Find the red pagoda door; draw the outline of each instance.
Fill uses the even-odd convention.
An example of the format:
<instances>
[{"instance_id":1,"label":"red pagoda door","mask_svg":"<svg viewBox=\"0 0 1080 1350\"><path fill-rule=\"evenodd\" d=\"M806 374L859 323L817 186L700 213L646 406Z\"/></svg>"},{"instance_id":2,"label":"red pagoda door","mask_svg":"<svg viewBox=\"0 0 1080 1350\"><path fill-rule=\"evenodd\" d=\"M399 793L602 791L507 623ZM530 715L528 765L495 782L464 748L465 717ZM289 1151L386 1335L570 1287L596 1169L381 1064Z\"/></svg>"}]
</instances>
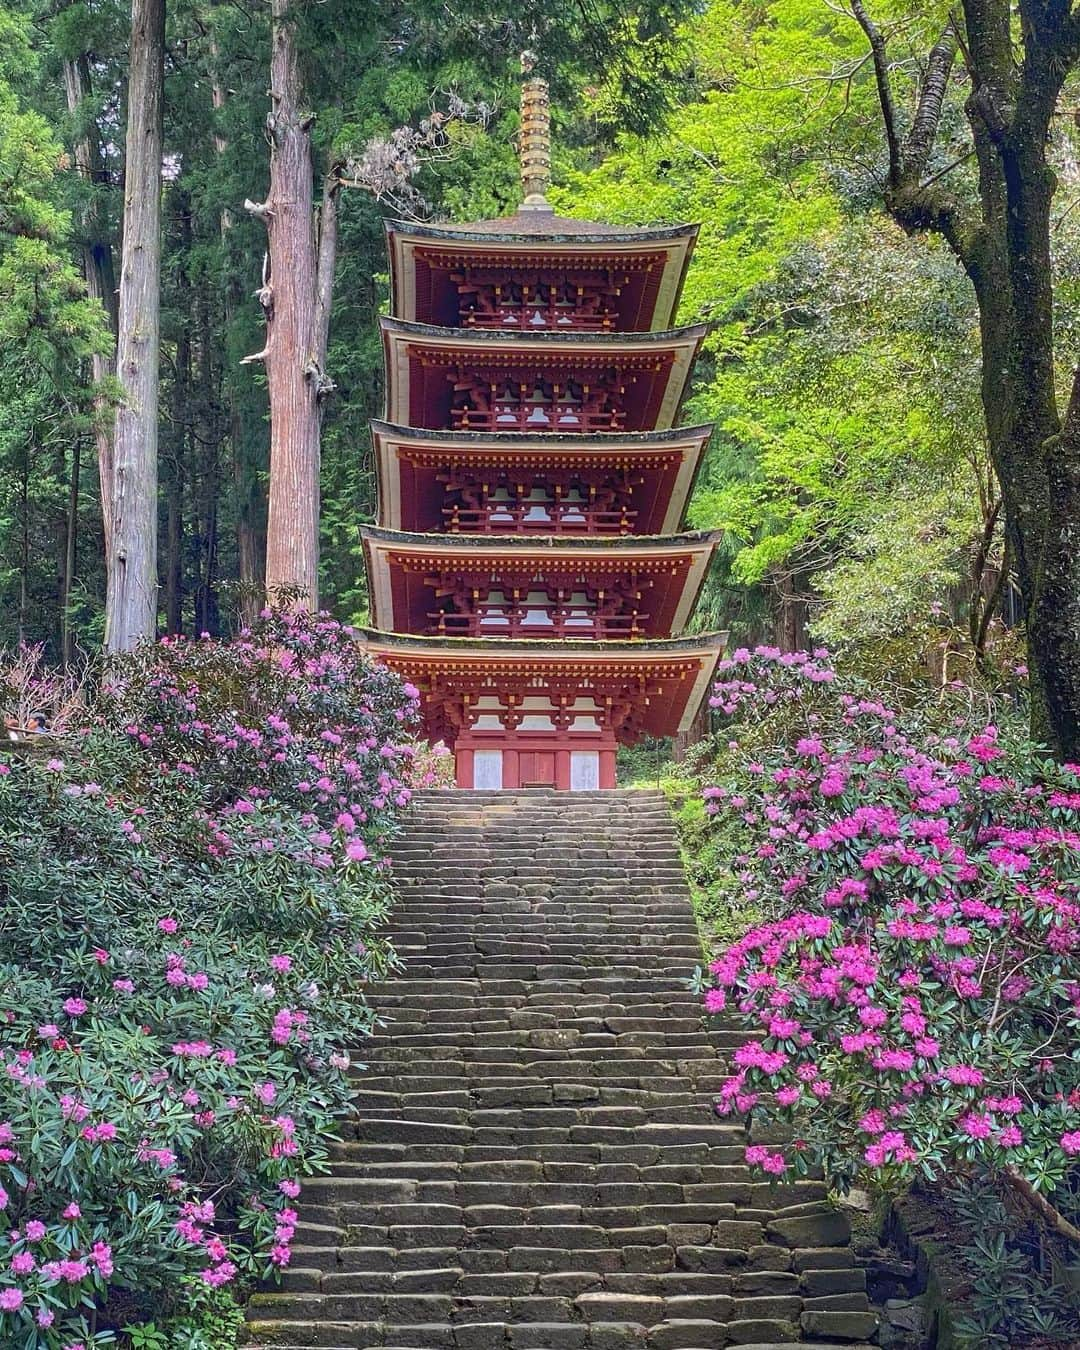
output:
<instances>
[{"instance_id":1,"label":"red pagoda door","mask_svg":"<svg viewBox=\"0 0 1080 1350\"><path fill-rule=\"evenodd\" d=\"M556 787L556 758L554 750L549 751L541 750L531 751L521 750L519 754L519 787Z\"/></svg>"}]
</instances>

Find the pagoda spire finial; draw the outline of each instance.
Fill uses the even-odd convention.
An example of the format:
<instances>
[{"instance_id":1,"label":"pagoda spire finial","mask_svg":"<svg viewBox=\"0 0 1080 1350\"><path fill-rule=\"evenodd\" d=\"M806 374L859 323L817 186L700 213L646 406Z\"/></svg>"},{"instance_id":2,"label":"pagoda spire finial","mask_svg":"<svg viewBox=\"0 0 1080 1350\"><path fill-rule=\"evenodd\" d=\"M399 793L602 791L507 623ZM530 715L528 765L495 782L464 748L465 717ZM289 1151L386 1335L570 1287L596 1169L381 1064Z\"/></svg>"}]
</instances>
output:
<instances>
[{"instance_id":1,"label":"pagoda spire finial","mask_svg":"<svg viewBox=\"0 0 1080 1350\"><path fill-rule=\"evenodd\" d=\"M532 51L524 51L521 56L521 68L526 77L521 90L519 148L520 169L523 199L520 211L536 211L552 213L553 209L547 201L546 194L550 184L551 146L548 82L532 74L538 59Z\"/></svg>"}]
</instances>

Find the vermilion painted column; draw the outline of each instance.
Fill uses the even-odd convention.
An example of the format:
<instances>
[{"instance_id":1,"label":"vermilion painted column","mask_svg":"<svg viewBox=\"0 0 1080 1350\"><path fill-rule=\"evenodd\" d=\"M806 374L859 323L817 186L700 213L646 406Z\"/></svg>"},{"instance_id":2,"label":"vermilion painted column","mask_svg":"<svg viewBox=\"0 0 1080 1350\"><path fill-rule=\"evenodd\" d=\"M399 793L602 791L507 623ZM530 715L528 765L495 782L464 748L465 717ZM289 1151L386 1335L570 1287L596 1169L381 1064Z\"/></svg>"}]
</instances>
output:
<instances>
[{"instance_id":1,"label":"vermilion painted column","mask_svg":"<svg viewBox=\"0 0 1080 1350\"><path fill-rule=\"evenodd\" d=\"M456 783L459 788L473 788L474 782L473 749L469 748L458 748L455 755L456 763Z\"/></svg>"},{"instance_id":2,"label":"vermilion painted column","mask_svg":"<svg viewBox=\"0 0 1080 1350\"><path fill-rule=\"evenodd\" d=\"M515 749L503 749L502 767L503 781L503 789L517 789L520 785L520 769L519 752Z\"/></svg>"},{"instance_id":3,"label":"vermilion painted column","mask_svg":"<svg viewBox=\"0 0 1080 1350\"><path fill-rule=\"evenodd\" d=\"M599 789L614 789L616 785L616 751L612 749L601 749L599 761Z\"/></svg>"},{"instance_id":4,"label":"vermilion painted column","mask_svg":"<svg viewBox=\"0 0 1080 1350\"><path fill-rule=\"evenodd\" d=\"M555 755L555 785L558 790L569 790L571 785L571 758L569 749L558 748Z\"/></svg>"}]
</instances>

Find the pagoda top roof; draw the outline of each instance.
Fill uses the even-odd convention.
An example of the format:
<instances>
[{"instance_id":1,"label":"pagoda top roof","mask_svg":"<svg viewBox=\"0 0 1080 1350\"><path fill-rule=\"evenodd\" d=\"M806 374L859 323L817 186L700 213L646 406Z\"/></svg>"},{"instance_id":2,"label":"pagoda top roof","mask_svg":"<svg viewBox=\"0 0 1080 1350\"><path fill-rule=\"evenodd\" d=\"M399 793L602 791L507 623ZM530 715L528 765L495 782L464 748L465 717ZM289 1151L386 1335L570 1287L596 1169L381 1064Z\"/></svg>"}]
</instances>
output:
<instances>
[{"instance_id":1,"label":"pagoda top roof","mask_svg":"<svg viewBox=\"0 0 1080 1350\"><path fill-rule=\"evenodd\" d=\"M607 245L614 243L644 244L696 238L700 226L690 223L655 226L637 226L617 225L557 215L551 211L526 209L509 216L465 223L423 224L394 220L385 222L388 235L404 235L440 242L498 242L513 243L518 241L589 245L593 243Z\"/></svg>"},{"instance_id":2,"label":"pagoda top roof","mask_svg":"<svg viewBox=\"0 0 1080 1350\"><path fill-rule=\"evenodd\" d=\"M622 330L662 329L673 323L699 227L692 224L637 227L581 220L533 208L497 219L464 223L420 224L391 220L385 224L390 265L392 313L400 319L433 323L458 323L461 300L455 275L460 269L541 268L583 273L610 271L621 274L613 323Z\"/></svg>"}]
</instances>

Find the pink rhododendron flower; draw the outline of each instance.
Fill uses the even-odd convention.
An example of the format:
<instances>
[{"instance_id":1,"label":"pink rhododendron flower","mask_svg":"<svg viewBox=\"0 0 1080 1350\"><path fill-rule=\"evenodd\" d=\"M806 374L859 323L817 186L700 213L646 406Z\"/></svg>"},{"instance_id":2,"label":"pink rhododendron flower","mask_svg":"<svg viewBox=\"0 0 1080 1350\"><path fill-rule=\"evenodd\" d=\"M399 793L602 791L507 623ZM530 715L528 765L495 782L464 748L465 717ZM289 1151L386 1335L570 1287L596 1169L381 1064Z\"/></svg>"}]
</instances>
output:
<instances>
[{"instance_id":1,"label":"pink rhododendron flower","mask_svg":"<svg viewBox=\"0 0 1080 1350\"><path fill-rule=\"evenodd\" d=\"M1068 1131L1061 1136L1059 1141L1061 1149L1069 1156L1075 1156L1080 1154L1080 1129L1073 1131Z\"/></svg>"}]
</instances>

